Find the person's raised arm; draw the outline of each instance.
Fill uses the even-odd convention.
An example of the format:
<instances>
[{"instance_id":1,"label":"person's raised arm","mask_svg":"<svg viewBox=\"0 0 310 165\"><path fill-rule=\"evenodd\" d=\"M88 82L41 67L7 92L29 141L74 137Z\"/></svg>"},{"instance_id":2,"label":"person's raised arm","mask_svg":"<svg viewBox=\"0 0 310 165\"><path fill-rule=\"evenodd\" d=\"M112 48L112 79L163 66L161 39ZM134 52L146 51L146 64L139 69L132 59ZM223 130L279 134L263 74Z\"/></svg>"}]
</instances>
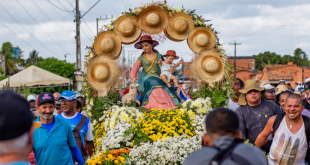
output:
<instances>
[{"instance_id":1,"label":"person's raised arm","mask_svg":"<svg viewBox=\"0 0 310 165\"><path fill-rule=\"evenodd\" d=\"M137 73L141 67L141 64L139 58L135 63L130 73L130 77L132 81L132 83L135 83L136 81L136 77Z\"/></svg>"},{"instance_id":2,"label":"person's raised arm","mask_svg":"<svg viewBox=\"0 0 310 165\"><path fill-rule=\"evenodd\" d=\"M174 68L178 67L180 64L185 63L183 62L185 61L181 60L176 64L175 63Z\"/></svg>"},{"instance_id":3,"label":"person's raised arm","mask_svg":"<svg viewBox=\"0 0 310 165\"><path fill-rule=\"evenodd\" d=\"M240 107L236 109L236 113L238 117L239 121L239 129L242 133L242 138L246 139L247 138L246 136L246 132L245 121L242 113Z\"/></svg>"},{"instance_id":4,"label":"person's raised arm","mask_svg":"<svg viewBox=\"0 0 310 165\"><path fill-rule=\"evenodd\" d=\"M268 136L272 133L272 129L274 122L276 118L276 116L271 116L273 117L270 117L267 123L267 124L264 129L258 136L255 142L255 146L260 148L261 147L267 142L267 140Z\"/></svg>"}]
</instances>

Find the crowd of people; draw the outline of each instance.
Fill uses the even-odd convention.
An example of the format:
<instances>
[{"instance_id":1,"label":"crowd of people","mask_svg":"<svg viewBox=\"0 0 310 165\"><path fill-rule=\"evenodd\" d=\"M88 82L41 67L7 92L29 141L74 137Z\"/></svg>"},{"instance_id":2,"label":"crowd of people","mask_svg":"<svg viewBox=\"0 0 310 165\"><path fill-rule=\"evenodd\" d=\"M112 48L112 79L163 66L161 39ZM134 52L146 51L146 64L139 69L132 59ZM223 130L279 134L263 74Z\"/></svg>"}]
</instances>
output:
<instances>
[{"instance_id":1,"label":"crowd of people","mask_svg":"<svg viewBox=\"0 0 310 165\"><path fill-rule=\"evenodd\" d=\"M36 164L41 165L66 164L66 165L75 164L83 165L88 157L93 155L94 149L93 137L90 119L84 114L81 111L85 102L85 97L80 94L76 94L71 91L64 91L61 93L56 93L52 94L48 92L40 93L37 98L33 95L29 95L26 100L20 96L10 91L5 91L0 93L0 101L3 105L0 109L0 129L1 133L0 140L0 164L17 165L23 165Z\"/></svg>"},{"instance_id":2,"label":"crowd of people","mask_svg":"<svg viewBox=\"0 0 310 165\"><path fill-rule=\"evenodd\" d=\"M184 161L183 165L206 164L253 164L262 165L266 164L275 165L308 164L310 157L309 143L310 137L310 81L303 84L296 84L295 90L284 80L280 80L277 87L267 84L261 84L256 80L249 80L244 83L240 78L232 83L232 88L235 92L233 97L229 98L227 108L217 108L208 114L205 121L206 132L202 139L202 148L189 155ZM86 158L94 154L94 147L92 130L90 120L82 110L85 103L85 96L71 91L65 91L58 93L43 92L37 96L29 95L26 100L20 96L10 91L5 91L0 94L0 133L0 164L18 165L35 164L85 164ZM257 147L254 147L244 143L245 140Z\"/></svg>"}]
</instances>

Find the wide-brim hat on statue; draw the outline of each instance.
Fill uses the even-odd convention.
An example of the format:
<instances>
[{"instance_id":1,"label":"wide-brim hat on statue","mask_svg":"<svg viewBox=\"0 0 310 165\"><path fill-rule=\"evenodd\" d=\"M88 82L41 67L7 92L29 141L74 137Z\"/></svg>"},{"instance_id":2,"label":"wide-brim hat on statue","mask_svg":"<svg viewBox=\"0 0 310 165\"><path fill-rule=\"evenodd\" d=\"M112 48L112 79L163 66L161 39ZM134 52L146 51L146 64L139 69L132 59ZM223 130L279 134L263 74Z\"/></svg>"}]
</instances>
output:
<instances>
[{"instance_id":1,"label":"wide-brim hat on statue","mask_svg":"<svg viewBox=\"0 0 310 165\"><path fill-rule=\"evenodd\" d=\"M173 13L172 18L167 28L167 32L171 38L178 40L183 40L187 39L191 31L195 28L193 19L187 14L182 12L178 12L174 14Z\"/></svg>"},{"instance_id":2,"label":"wide-brim hat on statue","mask_svg":"<svg viewBox=\"0 0 310 165\"><path fill-rule=\"evenodd\" d=\"M176 58L174 59L179 59L179 56L177 56L175 51L171 50L168 50L166 54L164 55L162 56L164 57L169 56L173 56Z\"/></svg>"},{"instance_id":3,"label":"wide-brim hat on statue","mask_svg":"<svg viewBox=\"0 0 310 165\"><path fill-rule=\"evenodd\" d=\"M137 28L137 18L128 14L126 15L120 16L115 22L114 24L113 31L119 35L121 39L121 42L125 44L131 44L137 41L140 37L142 30L139 28Z\"/></svg>"},{"instance_id":4,"label":"wide-brim hat on statue","mask_svg":"<svg viewBox=\"0 0 310 165\"><path fill-rule=\"evenodd\" d=\"M142 10L140 14L138 16L138 27L148 34L157 34L165 30L167 27L169 23L169 17L167 11L163 10L161 7L157 6L151 6Z\"/></svg>"},{"instance_id":5,"label":"wide-brim hat on statue","mask_svg":"<svg viewBox=\"0 0 310 165\"><path fill-rule=\"evenodd\" d=\"M192 70L194 74L194 77L199 81L210 83L221 81L225 76L225 66L220 56L216 51L212 50L205 50L200 52L193 62L193 64L191 65L193 69Z\"/></svg>"},{"instance_id":6,"label":"wide-brim hat on statue","mask_svg":"<svg viewBox=\"0 0 310 165\"><path fill-rule=\"evenodd\" d=\"M278 90L276 93L276 95L280 94L282 92L287 90L287 89L286 85L282 84L281 84L277 86Z\"/></svg>"},{"instance_id":7,"label":"wide-brim hat on statue","mask_svg":"<svg viewBox=\"0 0 310 165\"><path fill-rule=\"evenodd\" d=\"M239 90L241 94L239 98L238 103L240 105L245 106L247 103L245 96L245 94L252 90L255 90L260 91L260 92L265 90L265 88L264 87L260 87L259 81L257 80L253 80L251 79L246 81L244 89L240 90ZM265 99L264 95L261 95L262 98Z\"/></svg>"},{"instance_id":8,"label":"wide-brim hat on statue","mask_svg":"<svg viewBox=\"0 0 310 165\"><path fill-rule=\"evenodd\" d=\"M164 33L166 37L170 40L176 42L180 42L184 40L178 40L176 39L171 37L167 32L167 30L165 30Z\"/></svg>"},{"instance_id":9,"label":"wide-brim hat on statue","mask_svg":"<svg viewBox=\"0 0 310 165\"><path fill-rule=\"evenodd\" d=\"M96 55L103 55L108 57L112 59L116 59L120 56L122 48L122 44L120 36L116 35L118 34L112 31L102 31L95 39L94 44L94 48Z\"/></svg>"},{"instance_id":10,"label":"wide-brim hat on statue","mask_svg":"<svg viewBox=\"0 0 310 165\"><path fill-rule=\"evenodd\" d=\"M192 32L191 31L187 40L188 44L190 48L193 52L198 53L204 49L211 49L215 47L216 43L216 37L214 33L209 28L203 27L196 27Z\"/></svg>"},{"instance_id":11,"label":"wide-brim hat on statue","mask_svg":"<svg viewBox=\"0 0 310 165\"><path fill-rule=\"evenodd\" d=\"M153 45L153 47L155 47L159 44L158 41L153 40L151 36L147 35L145 35L141 37L139 41L140 42L138 42L133 46L138 49L142 49L141 43L144 42L148 41L152 41Z\"/></svg>"},{"instance_id":12,"label":"wide-brim hat on statue","mask_svg":"<svg viewBox=\"0 0 310 165\"><path fill-rule=\"evenodd\" d=\"M110 88L114 86L117 80L119 73L116 61L104 56L97 56L93 58L92 58L88 64L86 74L87 72L87 78L89 83L92 87L98 91L109 91ZM106 93L107 95L107 92L103 92Z\"/></svg>"}]
</instances>

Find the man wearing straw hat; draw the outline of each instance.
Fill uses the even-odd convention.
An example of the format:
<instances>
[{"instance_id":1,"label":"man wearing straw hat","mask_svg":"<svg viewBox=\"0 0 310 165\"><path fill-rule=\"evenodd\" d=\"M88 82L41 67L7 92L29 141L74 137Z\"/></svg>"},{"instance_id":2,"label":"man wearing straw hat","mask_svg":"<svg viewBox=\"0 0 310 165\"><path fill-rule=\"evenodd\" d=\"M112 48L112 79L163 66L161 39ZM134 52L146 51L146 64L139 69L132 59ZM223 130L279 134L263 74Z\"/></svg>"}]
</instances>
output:
<instances>
[{"instance_id":1,"label":"man wearing straw hat","mask_svg":"<svg viewBox=\"0 0 310 165\"><path fill-rule=\"evenodd\" d=\"M242 137L245 139L249 139L250 143L254 143L258 135L262 132L270 117L279 114L280 110L278 106L272 102L261 98L265 96L261 94L264 90L264 88L260 86L258 80L247 80L245 84L245 88L242 90L240 90L241 94L238 103L241 106L236 110L239 120L239 127L242 132ZM265 150L268 154L271 142L267 142L261 149Z\"/></svg>"}]
</instances>

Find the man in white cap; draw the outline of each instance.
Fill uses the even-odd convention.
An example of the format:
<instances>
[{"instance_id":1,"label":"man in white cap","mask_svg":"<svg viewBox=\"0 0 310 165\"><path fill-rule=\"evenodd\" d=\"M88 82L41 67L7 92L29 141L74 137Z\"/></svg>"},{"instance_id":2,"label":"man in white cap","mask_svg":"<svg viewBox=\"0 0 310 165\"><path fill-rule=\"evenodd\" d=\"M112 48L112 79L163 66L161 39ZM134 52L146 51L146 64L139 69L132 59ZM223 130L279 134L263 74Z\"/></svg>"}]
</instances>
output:
<instances>
[{"instance_id":1,"label":"man in white cap","mask_svg":"<svg viewBox=\"0 0 310 165\"><path fill-rule=\"evenodd\" d=\"M27 98L28 104L29 102L30 110L31 111L35 111L36 109L36 99L34 95L29 95Z\"/></svg>"},{"instance_id":2,"label":"man in white cap","mask_svg":"<svg viewBox=\"0 0 310 165\"><path fill-rule=\"evenodd\" d=\"M295 86L295 91L299 91L299 88L303 86L301 85L302 83L303 82L299 81L295 83L296 87Z\"/></svg>"},{"instance_id":3,"label":"man in white cap","mask_svg":"<svg viewBox=\"0 0 310 165\"><path fill-rule=\"evenodd\" d=\"M286 85L286 81L283 79L279 80L278 86L279 85L281 84Z\"/></svg>"}]
</instances>

